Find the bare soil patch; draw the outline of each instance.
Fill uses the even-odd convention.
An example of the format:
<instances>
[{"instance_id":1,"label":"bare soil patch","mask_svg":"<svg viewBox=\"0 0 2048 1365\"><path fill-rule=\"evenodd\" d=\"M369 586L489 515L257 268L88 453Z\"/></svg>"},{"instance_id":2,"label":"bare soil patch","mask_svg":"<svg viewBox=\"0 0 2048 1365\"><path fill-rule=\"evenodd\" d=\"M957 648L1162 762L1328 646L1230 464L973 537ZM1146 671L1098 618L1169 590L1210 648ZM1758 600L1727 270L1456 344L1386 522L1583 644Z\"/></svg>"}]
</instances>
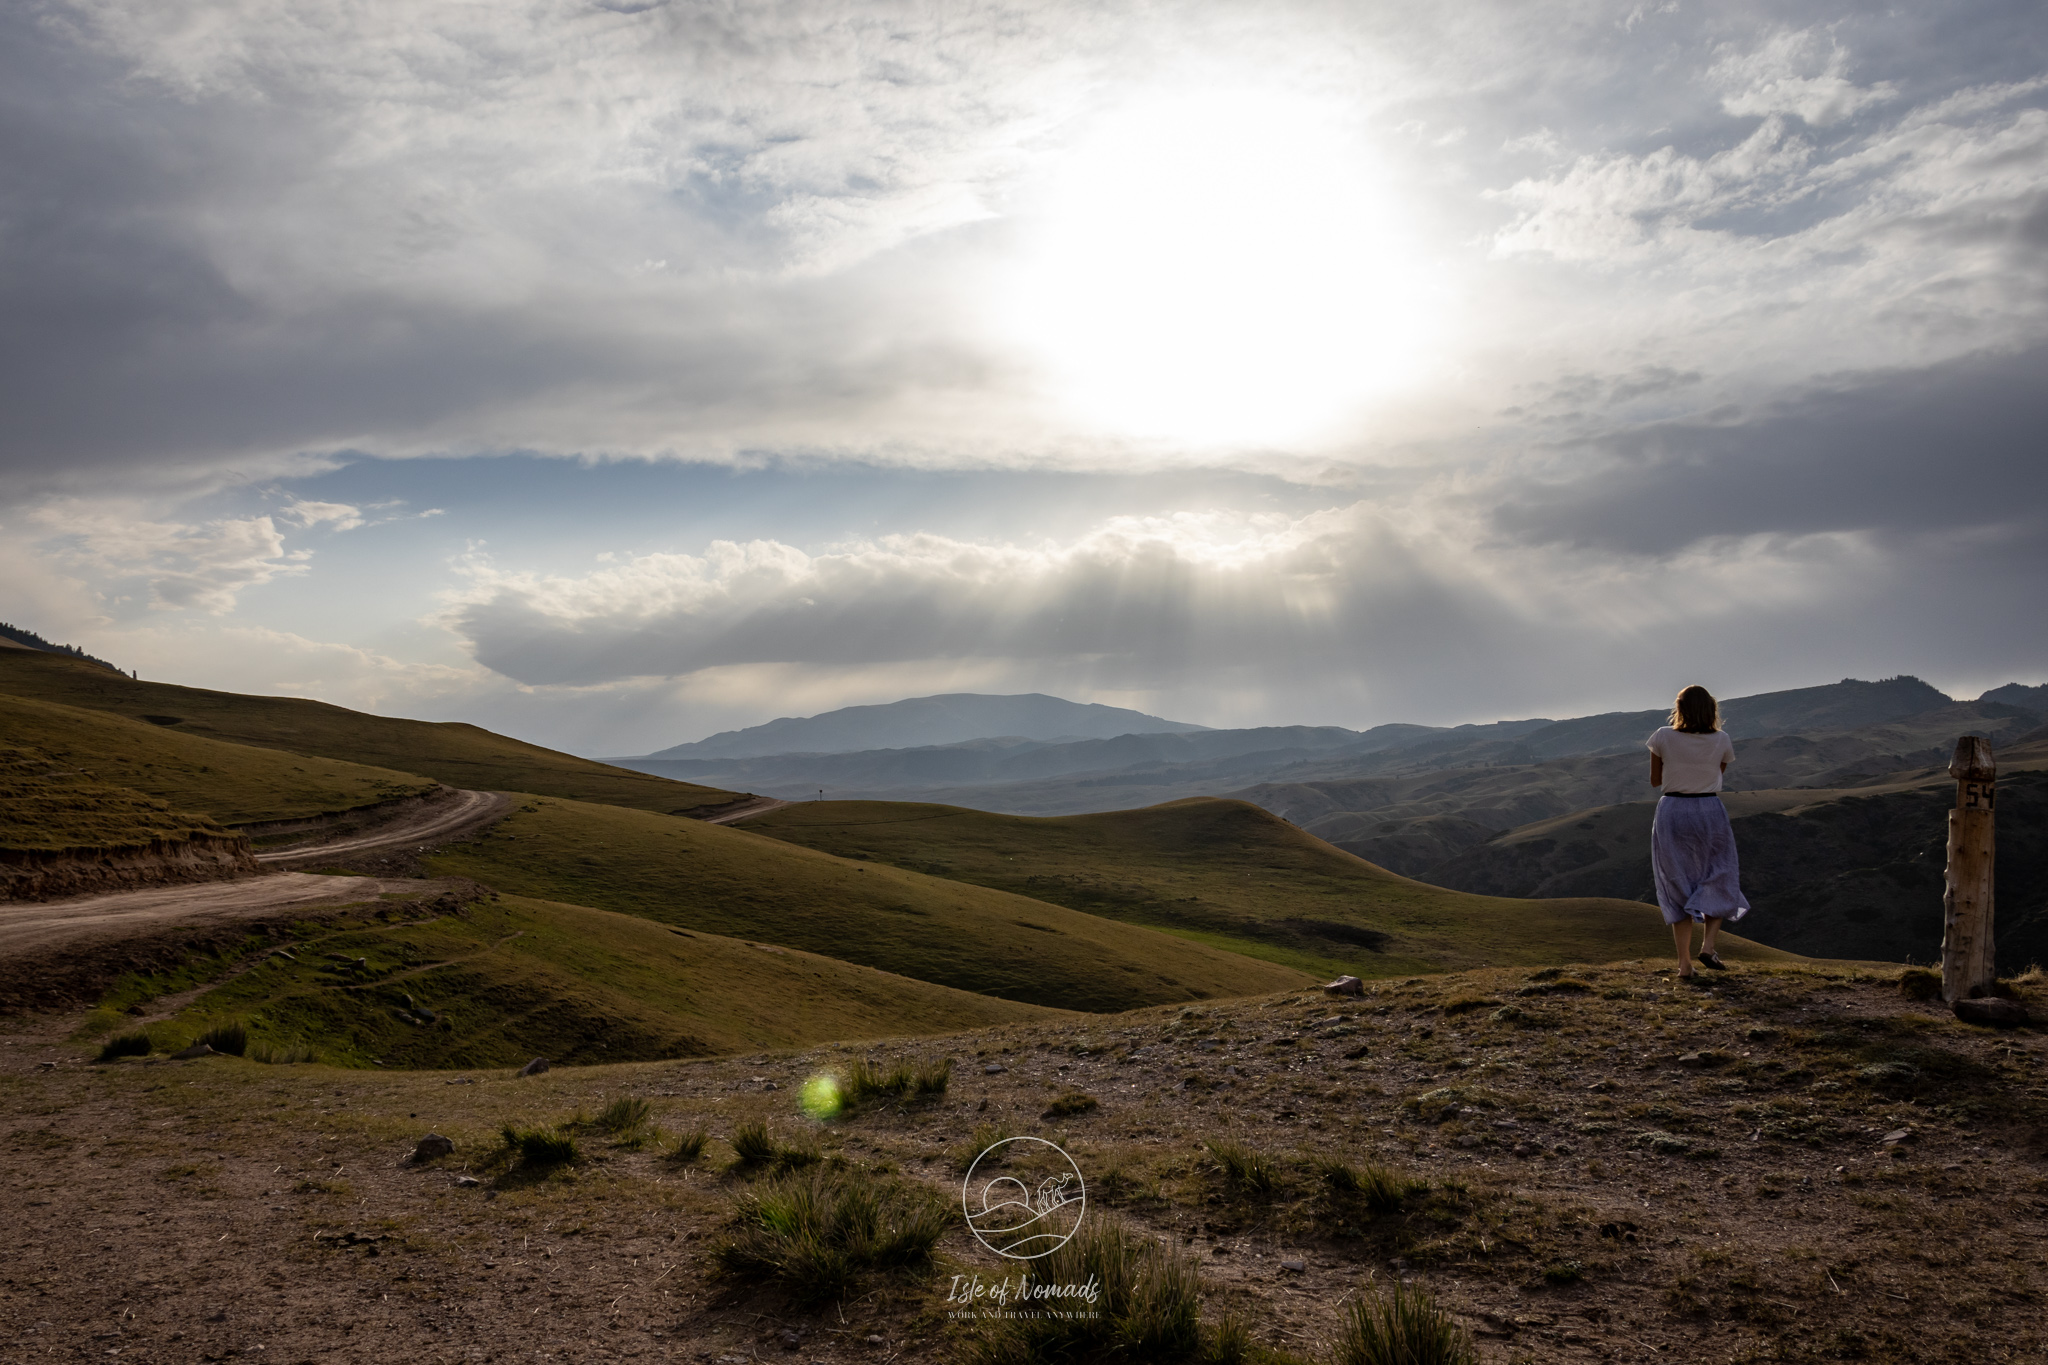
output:
<instances>
[{"instance_id":1,"label":"bare soil patch","mask_svg":"<svg viewBox=\"0 0 2048 1365\"><path fill-rule=\"evenodd\" d=\"M478 1359L927 1361L957 1358L975 1325L948 1317L950 1277L1005 1270L957 1224L943 1239L937 1269L811 1307L783 1288L746 1287L714 1276L710 1252L760 1172L733 1170L731 1139L750 1123L847 1171L913 1178L957 1202L963 1165L998 1135L1036 1133L1066 1147L1090 1183L1090 1217L1120 1219L1199 1263L1207 1311L1245 1315L1268 1358L1326 1360L1345 1303L1391 1278L1422 1282L1477 1334L1483 1361L1986 1361L2039 1359L2048 1344L2041 1247L2048 1233L2040 1035L1970 1028L1900 994L1890 972L1772 966L1687 988L1646 963L1535 972L1495 970L1380 984L1356 1001L1303 993L920 1040L673 1063L554 1069L542 1075L361 1072L216 1058L89 1065L65 1015L0 1025L0 1130L13 1253L0 1270L0 1340L26 1359L445 1361ZM805 1081L862 1059L954 1066L942 1097L879 1102L827 1123L806 1118L795 1103ZM1417 1186L1383 1211L1333 1195L1316 1159L1381 1164ZM575 1135L577 1159L537 1170L502 1159L504 1125ZM618 1099L645 1099L649 1127L607 1133L593 1119ZM666 1160L670 1136L704 1128L712 1140L694 1164ZM413 1164L412 1145L430 1129L455 1140L453 1156ZM1262 1161L1269 1177L1248 1183L1229 1174L1218 1147Z\"/></svg>"}]
</instances>

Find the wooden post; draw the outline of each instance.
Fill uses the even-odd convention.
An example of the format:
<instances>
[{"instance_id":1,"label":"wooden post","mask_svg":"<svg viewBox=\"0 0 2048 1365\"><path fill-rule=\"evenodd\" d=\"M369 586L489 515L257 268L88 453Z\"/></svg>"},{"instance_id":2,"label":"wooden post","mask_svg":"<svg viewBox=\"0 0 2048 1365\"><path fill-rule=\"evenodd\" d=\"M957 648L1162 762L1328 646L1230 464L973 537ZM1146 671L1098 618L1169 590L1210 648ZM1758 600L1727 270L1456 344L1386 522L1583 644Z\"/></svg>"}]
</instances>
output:
<instances>
[{"instance_id":1,"label":"wooden post","mask_svg":"<svg viewBox=\"0 0 2048 1365\"><path fill-rule=\"evenodd\" d=\"M1975 735L1958 738L1949 770L1957 782L1957 803L1948 820L1946 885L1944 897L1943 998L1949 1002L1987 994L1996 979L1994 947L1994 828L1995 766L1989 741Z\"/></svg>"}]
</instances>

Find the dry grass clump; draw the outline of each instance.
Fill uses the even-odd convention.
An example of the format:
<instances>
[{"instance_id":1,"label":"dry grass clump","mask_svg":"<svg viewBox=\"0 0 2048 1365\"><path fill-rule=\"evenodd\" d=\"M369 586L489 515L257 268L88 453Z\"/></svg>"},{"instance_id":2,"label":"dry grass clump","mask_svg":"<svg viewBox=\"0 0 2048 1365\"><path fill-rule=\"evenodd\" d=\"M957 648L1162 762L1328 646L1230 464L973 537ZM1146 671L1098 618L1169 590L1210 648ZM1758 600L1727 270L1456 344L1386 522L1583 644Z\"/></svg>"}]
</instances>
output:
<instances>
[{"instance_id":1,"label":"dry grass clump","mask_svg":"<svg viewBox=\"0 0 2048 1365\"><path fill-rule=\"evenodd\" d=\"M947 1092L953 1064L949 1058L935 1062L900 1062L885 1071L863 1057L855 1060L850 1068L844 1094L847 1103L851 1105L889 1100L934 1099Z\"/></svg>"},{"instance_id":2,"label":"dry grass clump","mask_svg":"<svg viewBox=\"0 0 2048 1365\"><path fill-rule=\"evenodd\" d=\"M209 1046L214 1052L239 1056L244 1055L248 1047L248 1035L246 1026L239 1021L231 1021L213 1027L200 1035L194 1042Z\"/></svg>"},{"instance_id":3,"label":"dry grass clump","mask_svg":"<svg viewBox=\"0 0 2048 1365\"><path fill-rule=\"evenodd\" d=\"M815 1143L806 1139L787 1143L780 1141L769 1132L765 1123L756 1121L743 1125L735 1131L730 1141L735 1153L734 1170L743 1173L763 1170L792 1171L819 1163L824 1157Z\"/></svg>"},{"instance_id":4,"label":"dry grass clump","mask_svg":"<svg viewBox=\"0 0 2048 1365\"><path fill-rule=\"evenodd\" d=\"M152 1050L152 1043L147 1033L138 1031L119 1035L108 1040L97 1054L96 1061L103 1063L130 1056L147 1056Z\"/></svg>"},{"instance_id":5,"label":"dry grass clump","mask_svg":"<svg viewBox=\"0 0 2048 1365\"><path fill-rule=\"evenodd\" d=\"M1021 1305L1041 1313L1016 1313L983 1322L964 1355L976 1365L1031 1365L1098 1360L1181 1361L1199 1365L1227 1365L1253 1357L1246 1332L1239 1322L1208 1328L1201 1322L1199 1277L1193 1258L1176 1254L1116 1220L1087 1222L1065 1245L1034 1263L1032 1283L1049 1287L1095 1285L1099 1291L1094 1302L1061 1297Z\"/></svg>"},{"instance_id":6,"label":"dry grass clump","mask_svg":"<svg viewBox=\"0 0 2048 1365\"><path fill-rule=\"evenodd\" d=\"M726 1235L711 1248L712 1263L720 1275L744 1281L777 1280L802 1301L817 1302L843 1298L863 1280L876 1273L912 1273L930 1266L933 1248L950 1227L950 1205L923 1187L850 1168L827 1167L781 1176L742 1195Z\"/></svg>"},{"instance_id":7,"label":"dry grass clump","mask_svg":"<svg viewBox=\"0 0 2048 1365\"><path fill-rule=\"evenodd\" d=\"M500 1158L521 1169L544 1171L581 1161L581 1151L574 1137L557 1129L545 1128L519 1128L507 1123L501 1130Z\"/></svg>"},{"instance_id":8,"label":"dry grass clump","mask_svg":"<svg viewBox=\"0 0 2048 1365\"><path fill-rule=\"evenodd\" d=\"M679 1135L663 1155L666 1160L679 1165L689 1165L699 1160L702 1156L709 1139L708 1132L700 1126L692 1131Z\"/></svg>"},{"instance_id":9,"label":"dry grass clump","mask_svg":"<svg viewBox=\"0 0 2048 1365\"><path fill-rule=\"evenodd\" d=\"M1270 1198L1277 1193L1280 1185L1280 1168L1271 1156L1249 1145L1226 1139L1209 1139L1203 1144L1223 1175L1226 1185L1234 1192L1260 1199Z\"/></svg>"},{"instance_id":10,"label":"dry grass clump","mask_svg":"<svg viewBox=\"0 0 2048 1365\"><path fill-rule=\"evenodd\" d=\"M1479 1357L1468 1331L1457 1325L1424 1288L1396 1283L1388 1293L1362 1298L1351 1305L1336 1345L1336 1365L1479 1365Z\"/></svg>"}]
</instances>

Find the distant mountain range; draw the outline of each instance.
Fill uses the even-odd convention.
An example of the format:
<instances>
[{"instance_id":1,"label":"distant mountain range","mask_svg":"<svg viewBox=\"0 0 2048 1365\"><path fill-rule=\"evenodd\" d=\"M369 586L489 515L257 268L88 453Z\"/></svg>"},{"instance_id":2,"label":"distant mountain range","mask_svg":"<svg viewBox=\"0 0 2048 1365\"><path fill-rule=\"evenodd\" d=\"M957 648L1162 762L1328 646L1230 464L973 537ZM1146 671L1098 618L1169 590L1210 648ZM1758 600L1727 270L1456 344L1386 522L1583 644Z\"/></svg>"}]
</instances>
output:
<instances>
[{"instance_id":1,"label":"distant mountain range","mask_svg":"<svg viewBox=\"0 0 2048 1365\"><path fill-rule=\"evenodd\" d=\"M997 695L943 694L886 704L848 707L806 718L784 718L665 749L646 757L657 760L733 759L792 754L839 754L859 751L960 744L995 739L1043 742L1110 738L1138 734L1184 734L1202 731L1207 727L1168 720L1124 708L1077 703L1042 694Z\"/></svg>"},{"instance_id":2,"label":"distant mountain range","mask_svg":"<svg viewBox=\"0 0 2048 1365\"><path fill-rule=\"evenodd\" d=\"M1392 871L1449 889L1508 897L1607 896L1651 900L1647 835L1655 802L1642 743L1667 714L1660 708L1559 720L1535 719L1451 728L1392 723L1361 732L1333 726L1157 730L1083 739L982 737L853 751L621 760L649 773L792 798L815 795L927 801L1013 814L1046 815L1122 810L1202 795L1244 798L1345 850ZM2048 686L2006 685L1962 703L1914 677L1790 689L1723 701L1724 724L1738 745L1727 798L1744 864L1744 886L1756 909L1741 932L1773 946L1812 955L1927 960L1940 951L1940 867L1951 784L1943 768L1958 734L1991 738L2001 765L1998 949L2004 970L2048 956L2048 845L2038 832L2048 794ZM961 698L944 698L955 718L972 714Z\"/></svg>"},{"instance_id":3,"label":"distant mountain range","mask_svg":"<svg viewBox=\"0 0 2048 1365\"><path fill-rule=\"evenodd\" d=\"M615 764L659 775L793 798L825 789L834 796L932 800L1013 814L1071 814L1127 808L1195 795L1243 794L1292 819L1295 801L1254 789L1275 785L1395 781L1400 775L1454 768L1518 769L1576 756L1639 752L1645 737L1664 721L1664 709L1450 727L1392 723L1361 732L1333 726L1285 726L1210 730L1109 707L1085 707L1046 696L984 697L966 694L847 709L804 720L781 720ZM1952 699L1915 677L1854 681L1726 700L1724 722L1737 740L1868 727L1955 705ZM1528 811L1524 804L1488 813L1494 830L1576 807ZM1367 809L1383 803L1377 798L1360 807L1342 797L1334 809ZM863 747L861 738L894 735L897 742ZM1332 807L1326 793L1307 801L1322 814ZM1998 695L2048 693L2013 685Z\"/></svg>"}]
</instances>

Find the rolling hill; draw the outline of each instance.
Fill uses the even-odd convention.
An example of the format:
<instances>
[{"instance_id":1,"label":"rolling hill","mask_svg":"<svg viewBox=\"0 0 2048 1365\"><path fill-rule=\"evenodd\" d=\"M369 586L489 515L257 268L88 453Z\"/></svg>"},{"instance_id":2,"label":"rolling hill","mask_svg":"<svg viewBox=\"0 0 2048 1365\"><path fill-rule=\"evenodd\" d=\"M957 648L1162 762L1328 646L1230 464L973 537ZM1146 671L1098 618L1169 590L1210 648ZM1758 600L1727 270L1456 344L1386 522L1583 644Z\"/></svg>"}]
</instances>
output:
<instances>
[{"instance_id":1,"label":"rolling hill","mask_svg":"<svg viewBox=\"0 0 2048 1365\"><path fill-rule=\"evenodd\" d=\"M742 829L679 820L619 807L551 799L527 799L510 817L474 838L444 846L427 859L436 874L468 876L505 892L637 915L676 927L758 940L1012 1001L1096 1012L1286 988L1310 983L1309 973L1019 895L894 867L870 866Z\"/></svg>"},{"instance_id":2,"label":"rolling hill","mask_svg":"<svg viewBox=\"0 0 2048 1365\"><path fill-rule=\"evenodd\" d=\"M240 1022L249 1032L252 1050L308 1048L332 1065L438 1068L515 1067L538 1055L558 1064L638 1061L807 1045L821 1041L937 1033L1001 1023L1058 1020L1059 1012L934 985L807 953L671 928L639 917L509 896L471 903L458 914L412 918L387 899L337 922L300 924L282 954L268 938L251 938L214 985L147 1029L160 1052L176 1051L213 1026ZM128 1025L125 1009L188 983L140 976L117 985L87 1027L94 1033Z\"/></svg>"},{"instance_id":3,"label":"rolling hill","mask_svg":"<svg viewBox=\"0 0 2048 1365\"><path fill-rule=\"evenodd\" d=\"M433 780L411 773L223 741L110 713L0 693L0 746L20 750L26 765L31 754L44 773L57 772L154 798L182 810L202 813L223 825L232 826L336 813L435 789Z\"/></svg>"},{"instance_id":4,"label":"rolling hill","mask_svg":"<svg viewBox=\"0 0 2048 1365\"><path fill-rule=\"evenodd\" d=\"M69 656L26 650L0 650L0 694L117 714L181 734L422 775L454 787L519 791L677 814L704 811L742 799L738 793L632 772L533 745L466 724L425 722L375 716L307 699L249 696L136 680Z\"/></svg>"},{"instance_id":5,"label":"rolling hill","mask_svg":"<svg viewBox=\"0 0 2048 1365\"><path fill-rule=\"evenodd\" d=\"M1378 977L1491 965L1587 962L1670 955L1670 936L1653 908L1613 898L1582 897L1531 902L1466 894L1411 881L1350 855L1244 801L1192 799L1134 811L1045 818L1009 816L945 806L870 802L803 802L750 819L747 828L808 847L1034 897L1305 968ZM1772 949L1743 943L1729 955L1759 959L1782 956Z\"/></svg>"}]
</instances>

